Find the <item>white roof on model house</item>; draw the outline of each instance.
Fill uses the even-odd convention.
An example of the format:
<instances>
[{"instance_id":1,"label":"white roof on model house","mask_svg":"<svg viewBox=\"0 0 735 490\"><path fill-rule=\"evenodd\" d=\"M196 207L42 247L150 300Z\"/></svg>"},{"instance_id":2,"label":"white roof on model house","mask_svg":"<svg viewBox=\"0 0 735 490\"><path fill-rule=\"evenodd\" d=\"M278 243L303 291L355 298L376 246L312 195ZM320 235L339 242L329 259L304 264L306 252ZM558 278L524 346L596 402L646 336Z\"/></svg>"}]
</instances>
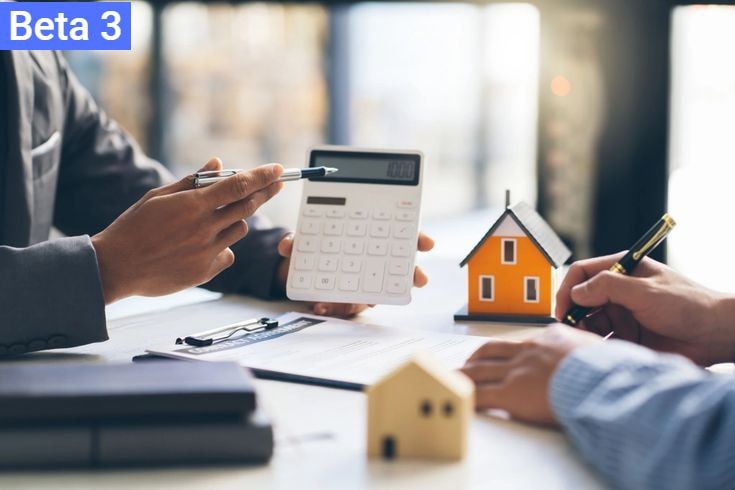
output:
<instances>
[{"instance_id":1,"label":"white roof on model house","mask_svg":"<svg viewBox=\"0 0 735 490\"><path fill-rule=\"evenodd\" d=\"M512 206L509 206L483 237L462 261L459 266L462 267L468 263L489 237L494 236L519 236L519 230L531 240L552 266L558 268L571 256L571 252L549 225L530 205L522 201Z\"/></svg>"}]
</instances>

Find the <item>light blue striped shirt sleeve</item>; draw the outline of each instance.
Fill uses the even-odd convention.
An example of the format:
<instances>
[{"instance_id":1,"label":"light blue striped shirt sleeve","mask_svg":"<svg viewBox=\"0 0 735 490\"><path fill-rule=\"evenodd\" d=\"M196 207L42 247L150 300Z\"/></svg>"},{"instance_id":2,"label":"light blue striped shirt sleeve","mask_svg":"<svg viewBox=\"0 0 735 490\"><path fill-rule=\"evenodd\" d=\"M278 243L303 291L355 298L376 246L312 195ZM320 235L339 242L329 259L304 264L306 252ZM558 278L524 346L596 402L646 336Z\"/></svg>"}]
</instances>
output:
<instances>
[{"instance_id":1,"label":"light blue striped shirt sleeve","mask_svg":"<svg viewBox=\"0 0 735 490\"><path fill-rule=\"evenodd\" d=\"M598 469L614 487L628 489L712 489L735 488L735 377L711 374L680 356L661 354L624 341L608 341L581 348L565 359L551 379L550 396L553 409L562 426L582 456Z\"/></svg>"}]
</instances>

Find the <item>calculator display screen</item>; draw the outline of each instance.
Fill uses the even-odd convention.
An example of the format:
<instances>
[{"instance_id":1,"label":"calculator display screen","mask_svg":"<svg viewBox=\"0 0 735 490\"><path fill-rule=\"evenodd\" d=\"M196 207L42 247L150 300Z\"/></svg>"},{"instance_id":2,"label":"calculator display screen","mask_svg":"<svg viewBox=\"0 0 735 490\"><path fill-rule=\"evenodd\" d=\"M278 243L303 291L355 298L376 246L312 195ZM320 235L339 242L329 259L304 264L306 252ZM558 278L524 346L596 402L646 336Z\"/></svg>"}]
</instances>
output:
<instances>
[{"instance_id":1,"label":"calculator display screen","mask_svg":"<svg viewBox=\"0 0 735 490\"><path fill-rule=\"evenodd\" d=\"M420 170L419 166L420 156L416 154L405 154L319 150L312 150L310 158L310 167L322 166L333 167L340 169L335 173L328 176L309 179L315 181L325 181L382 184L405 185L418 186Z\"/></svg>"}]
</instances>

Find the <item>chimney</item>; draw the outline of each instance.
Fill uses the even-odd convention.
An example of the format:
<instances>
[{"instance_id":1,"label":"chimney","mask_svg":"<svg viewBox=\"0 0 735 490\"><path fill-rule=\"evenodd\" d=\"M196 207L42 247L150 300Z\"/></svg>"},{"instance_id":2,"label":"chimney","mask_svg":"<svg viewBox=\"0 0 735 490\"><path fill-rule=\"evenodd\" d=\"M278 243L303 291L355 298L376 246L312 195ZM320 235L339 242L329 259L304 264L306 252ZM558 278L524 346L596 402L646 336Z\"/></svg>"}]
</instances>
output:
<instances>
[{"instance_id":1,"label":"chimney","mask_svg":"<svg viewBox=\"0 0 735 490\"><path fill-rule=\"evenodd\" d=\"M508 189L506 189L505 194L505 207L508 208L510 207L510 190Z\"/></svg>"}]
</instances>

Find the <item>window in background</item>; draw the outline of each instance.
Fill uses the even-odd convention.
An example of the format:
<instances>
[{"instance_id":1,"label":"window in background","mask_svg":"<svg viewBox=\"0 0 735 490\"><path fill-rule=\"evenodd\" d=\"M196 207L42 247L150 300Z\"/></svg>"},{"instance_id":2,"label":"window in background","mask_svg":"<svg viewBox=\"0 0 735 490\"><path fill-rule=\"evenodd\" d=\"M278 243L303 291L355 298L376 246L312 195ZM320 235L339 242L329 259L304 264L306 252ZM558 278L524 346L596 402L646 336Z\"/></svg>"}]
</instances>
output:
<instances>
[{"instance_id":1,"label":"window in background","mask_svg":"<svg viewBox=\"0 0 735 490\"><path fill-rule=\"evenodd\" d=\"M163 16L164 54L171 91L166 148L172 167L179 173L195 171L211 156L220 156L228 168L248 168L264 163L276 161L290 167L305 165L306 152L309 147L324 142L327 114L326 89L323 69L328 17L324 7L265 4L208 4L197 2L183 2L167 6ZM262 211L280 224L294 226L301 186L293 183L287 185L279 197L266 205Z\"/></svg>"},{"instance_id":2,"label":"window in background","mask_svg":"<svg viewBox=\"0 0 735 490\"><path fill-rule=\"evenodd\" d=\"M358 146L416 148L425 152L426 162L424 213L426 217L451 215L474 207L502 205L505 188L512 189L515 198L535 202L536 191L535 170L539 19L537 9L527 4L503 4L484 7L468 4L399 4L374 3L355 6L350 13L350 143Z\"/></svg>"},{"instance_id":3,"label":"window in background","mask_svg":"<svg viewBox=\"0 0 735 490\"><path fill-rule=\"evenodd\" d=\"M148 89L149 77L149 53L151 37L152 11L149 3L134 1L132 5L131 51L72 51L64 53L70 65L81 82L104 109L124 128L132 134L145 150L147 146L146 135L147 126L150 116L150 101Z\"/></svg>"},{"instance_id":4,"label":"window in background","mask_svg":"<svg viewBox=\"0 0 735 490\"><path fill-rule=\"evenodd\" d=\"M735 211L733 188L735 181L735 61L731 50L735 43L735 6L690 6L674 9L673 28L672 110L670 148L669 209L679 225L670 236L668 246L669 262L688 276L708 286L727 291L735 291L732 250L735 239L735 230L731 224Z\"/></svg>"}]
</instances>

